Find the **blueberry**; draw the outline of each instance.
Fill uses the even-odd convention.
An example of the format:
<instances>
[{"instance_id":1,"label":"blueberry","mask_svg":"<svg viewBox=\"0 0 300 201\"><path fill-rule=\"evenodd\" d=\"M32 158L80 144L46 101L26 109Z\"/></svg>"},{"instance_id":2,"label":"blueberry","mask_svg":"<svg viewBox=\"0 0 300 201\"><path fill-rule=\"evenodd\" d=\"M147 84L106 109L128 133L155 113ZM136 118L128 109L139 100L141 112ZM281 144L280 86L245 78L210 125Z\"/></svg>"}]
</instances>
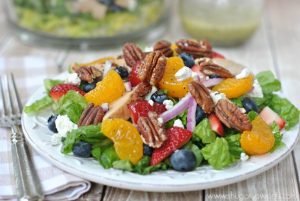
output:
<instances>
[{"instance_id":1,"label":"blueberry","mask_svg":"<svg viewBox=\"0 0 300 201\"><path fill-rule=\"evenodd\" d=\"M93 83L84 83L82 84L82 88L84 92L88 92L92 90L96 87L96 82L91 82Z\"/></svg>"},{"instance_id":2,"label":"blueberry","mask_svg":"<svg viewBox=\"0 0 300 201\"><path fill-rule=\"evenodd\" d=\"M212 75L207 76L210 78L222 78L220 76L216 74L212 74Z\"/></svg>"},{"instance_id":3,"label":"blueberry","mask_svg":"<svg viewBox=\"0 0 300 201\"><path fill-rule=\"evenodd\" d=\"M196 166L196 158L193 152L189 150L182 149L174 152L171 156L170 161L173 168L178 171L189 171L193 170Z\"/></svg>"},{"instance_id":4,"label":"blueberry","mask_svg":"<svg viewBox=\"0 0 300 201\"><path fill-rule=\"evenodd\" d=\"M243 107L244 107L247 113L251 111L259 112L258 111L258 107L254 101L250 98L249 97L245 97L244 99L243 97L242 103Z\"/></svg>"},{"instance_id":5,"label":"blueberry","mask_svg":"<svg viewBox=\"0 0 300 201\"><path fill-rule=\"evenodd\" d=\"M168 97L163 91L159 90L160 91L157 91L151 95L151 100L157 103L158 103L162 104L164 100L167 100L168 98Z\"/></svg>"},{"instance_id":6,"label":"blueberry","mask_svg":"<svg viewBox=\"0 0 300 201\"><path fill-rule=\"evenodd\" d=\"M193 57L190 55L186 53L181 53L180 56L184 62L185 66L189 67L190 69L193 65L194 66L195 63Z\"/></svg>"},{"instance_id":7,"label":"blueberry","mask_svg":"<svg viewBox=\"0 0 300 201\"><path fill-rule=\"evenodd\" d=\"M200 106L197 106L196 113L196 124L197 124L205 118L208 116L206 114Z\"/></svg>"},{"instance_id":8,"label":"blueberry","mask_svg":"<svg viewBox=\"0 0 300 201\"><path fill-rule=\"evenodd\" d=\"M111 12L121 12L127 10L125 8L120 6L116 4L113 4L109 6L108 10Z\"/></svg>"},{"instance_id":9,"label":"blueberry","mask_svg":"<svg viewBox=\"0 0 300 201\"><path fill-rule=\"evenodd\" d=\"M92 147L91 144L87 143L88 142L79 141L78 143L74 144L73 149L73 154L76 156L80 157L87 158L91 156L91 151Z\"/></svg>"},{"instance_id":10,"label":"blueberry","mask_svg":"<svg viewBox=\"0 0 300 201\"><path fill-rule=\"evenodd\" d=\"M128 71L125 67L119 66L120 67L116 67L115 70L121 77L123 79L128 77L129 76L129 72Z\"/></svg>"},{"instance_id":11,"label":"blueberry","mask_svg":"<svg viewBox=\"0 0 300 201\"><path fill-rule=\"evenodd\" d=\"M109 6L114 4L116 2L113 0L98 0L98 2L104 5Z\"/></svg>"},{"instance_id":12,"label":"blueberry","mask_svg":"<svg viewBox=\"0 0 300 201\"><path fill-rule=\"evenodd\" d=\"M56 133L58 133L55 123L56 118L57 120L57 115L52 115L48 118L47 123L48 121L48 129L53 132Z\"/></svg>"},{"instance_id":13,"label":"blueberry","mask_svg":"<svg viewBox=\"0 0 300 201\"><path fill-rule=\"evenodd\" d=\"M144 155L151 156L153 151L153 148L145 144L143 144L143 151Z\"/></svg>"}]
</instances>

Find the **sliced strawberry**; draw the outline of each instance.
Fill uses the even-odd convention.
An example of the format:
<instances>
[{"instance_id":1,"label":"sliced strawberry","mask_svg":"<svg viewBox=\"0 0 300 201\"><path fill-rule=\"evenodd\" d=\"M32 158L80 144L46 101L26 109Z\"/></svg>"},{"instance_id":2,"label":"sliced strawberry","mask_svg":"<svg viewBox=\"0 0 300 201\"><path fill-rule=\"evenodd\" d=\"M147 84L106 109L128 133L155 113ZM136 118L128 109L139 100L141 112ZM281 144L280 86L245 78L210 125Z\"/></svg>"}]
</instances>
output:
<instances>
[{"instance_id":1,"label":"sliced strawberry","mask_svg":"<svg viewBox=\"0 0 300 201\"><path fill-rule=\"evenodd\" d=\"M142 101L137 101L132 103L128 105L128 107L131 113L131 117L134 123L137 123L139 117L147 117L150 111L155 112L158 114L160 114L166 111L165 105L157 103L153 103L155 104L152 106L145 100L140 100Z\"/></svg>"},{"instance_id":2,"label":"sliced strawberry","mask_svg":"<svg viewBox=\"0 0 300 201\"><path fill-rule=\"evenodd\" d=\"M221 54L217 52L213 51L212 54L212 58L220 58L225 59L225 57Z\"/></svg>"},{"instance_id":3,"label":"sliced strawberry","mask_svg":"<svg viewBox=\"0 0 300 201\"><path fill-rule=\"evenodd\" d=\"M85 93L85 92L81 90L81 89L74 85L70 84L59 84L53 87L52 88L49 93L49 94L54 101L57 101L61 96L65 95L68 91L72 90L77 92L81 94L82 95L86 94Z\"/></svg>"},{"instance_id":4,"label":"sliced strawberry","mask_svg":"<svg viewBox=\"0 0 300 201\"><path fill-rule=\"evenodd\" d=\"M128 78L132 86L133 87L139 84L141 81L138 77L138 68L141 63L139 62L137 62L135 66L133 66L130 73Z\"/></svg>"},{"instance_id":5,"label":"sliced strawberry","mask_svg":"<svg viewBox=\"0 0 300 201\"><path fill-rule=\"evenodd\" d=\"M178 127L172 127L167 130L167 139L161 147L156 149L153 151L150 164L153 166L156 165L165 159L169 156L177 149L178 149L188 142L191 138L193 133L185 129Z\"/></svg>"},{"instance_id":6,"label":"sliced strawberry","mask_svg":"<svg viewBox=\"0 0 300 201\"><path fill-rule=\"evenodd\" d=\"M224 130L221 122L217 116L215 114L211 113L208 118L210 125L212 130L218 134L220 136L224 136Z\"/></svg>"},{"instance_id":7,"label":"sliced strawberry","mask_svg":"<svg viewBox=\"0 0 300 201\"><path fill-rule=\"evenodd\" d=\"M259 114L264 121L269 125L272 125L273 121L274 122L278 125L280 129L283 129L286 123L284 119L282 118L275 112L270 108L267 106L259 113L261 114Z\"/></svg>"}]
</instances>

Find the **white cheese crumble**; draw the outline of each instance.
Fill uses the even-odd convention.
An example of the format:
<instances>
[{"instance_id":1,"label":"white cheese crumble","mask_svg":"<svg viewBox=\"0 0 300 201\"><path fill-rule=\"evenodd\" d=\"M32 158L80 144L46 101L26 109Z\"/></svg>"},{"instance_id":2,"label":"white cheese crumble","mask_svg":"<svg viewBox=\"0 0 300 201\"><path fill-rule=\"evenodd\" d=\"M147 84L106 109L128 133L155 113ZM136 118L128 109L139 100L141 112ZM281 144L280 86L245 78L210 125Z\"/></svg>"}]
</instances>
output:
<instances>
[{"instance_id":1,"label":"white cheese crumble","mask_svg":"<svg viewBox=\"0 0 300 201\"><path fill-rule=\"evenodd\" d=\"M152 52L153 51L153 47L149 46L147 46L144 48L144 52Z\"/></svg>"},{"instance_id":2,"label":"white cheese crumble","mask_svg":"<svg viewBox=\"0 0 300 201\"><path fill-rule=\"evenodd\" d=\"M154 101L150 99L149 101L148 99L148 103L152 106L154 105Z\"/></svg>"},{"instance_id":3,"label":"white cheese crumble","mask_svg":"<svg viewBox=\"0 0 300 201\"><path fill-rule=\"evenodd\" d=\"M177 81L181 82L179 81L183 81L193 76L192 75L193 71L188 67L184 66L176 72L175 76L177 80Z\"/></svg>"},{"instance_id":4,"label":"white cheese crumble","mask_svg":"<svg viewBox=\"0 0 300 201\"><path fill-rule=\"evenodd\" d=\"M243 108L239 108L239 109L242 113L246 113L246 110Z\"/></svg>"},{"instance_id":5,"label":"white cheese crumble","mask_svg":"<svg viewBox=\"0 0 300 201\"><path fill-rule=\"evenodd\" d=\"M160 117L157 119L160 124L163 124L163 118Z\"/></svg>"},{"instance_id":6,"label":"white cheese crumble","mask_svg":"<svg viewBox=\"0 0 300 201\"><path fill-rule=\"evenodd\" d=\"M59 135L62 137L66 137L67 133L72 130L78 128L77 124L73 123L69 118L67 115L58 115L56 121L55 119L55 124Z\"/></svg>"},{"instance_id":7,"label":"white cheese crumble","mask_svg":"<svg viewBox=\"0 0 300 201\"><path fill-rule=\"evenodd\" d=\"M251 71L247 68L244 68L240 73L235 76L236 79L241 79L247 77L250 73L251 75Z\"/></svg>"},{"instance_id":8,"label":"white cheese crumble","mask_svg":"<svg viewBox=\"0 0 300 201\"><path fill-rule=\"evenodd\" d=\"M176 119L174 122L173 126L176 127L184 128L184 126L181 120L180 119Z\"/></svg>"},{"instance_id":9,"label":"white cheese crumble","mask_svg":"<svg viewBox=\"0 0 300 201\"><path fill-rule=\"evenodd\" d=\"M255 79L253 84L253 88L247 95L251 97L256 97L263 98L263 92L261 87L258 81L258 80Z\"/></svg>"},{"instance_id":10,"label":"white cheese crumble","mask_svg":"<svg viewBox=\"0 0 300 201\"><path fill-rule=\"evenodd\" d=\"M69 73L64 81L64 83L76 85L78 86L79 85L81 81L77 74L78 73Z\"/></svg>"},{"instance_id":11,"label":"white cheese crumble","mask_svg":"<svg viewBox=\"0 0 300 201\"><path fill-rule=\"evenodd\" d=\"M246 161L250 158L249 157L246 153L242 152L240 155L240 160L242 161Z\"/></svg>"},{"instance_id":12,"label":"white cheese crumble","mask_svg":"<svg viewBox=\"0 0 300 201\"><path fill-rule=\"evenodd\" d=\"M150 92L145 96L145 100L150 100L152 95L158 90L155 86L152 86L152 88Z\"/></svg>"},{"instance_id":13,"label":"white cheese crumble","mask_svg":"<svg viewBox=\"0 0 300 201\"><path fill-rule=\"evenodd\" d=\"M108 61L105 62L104 66L103 75L105 76L111 68L112 66L112 62L108 60Z\"/></svg>"},{"instance_id":14,"label":"white cheese crumble","mask_svg":"<svg viewBox=\"0 0 300 201\"><path fill-rule=\"evenodd\" d=\"M211 90L210 95L212 98L214 103L216 104L219 100L224 99L226 99L226 97L224 93L221 93L216 91L212 91Z\"/></svg>"},{"instance_id":15,"label":"white cheese crumble","mask_svg":"<svg viewBox=\"0 0 300 201\"><path fill-rule=\"evenodd\" d=\"M124 85L126 92L130 92L132 88L132 86L130 82L125 82Z\"/></svg>"},{"instance_id":16,"label":"white cheese crumble","mask_svg":"<svg viewBox=\"0 0 300 201\"><path fill-rule=\"evenodd\" d=\"M164 100L163 103L164 106L165 104L166 109L169 110L173 108L174 106L174 105L173 101L169 100Z\"/></svg>"},{"instance_id":17,"label":"white cheese crumble","mask_svg":"<svg viewBox=\"0 0 300 201\"><path fill-rule=\"evenodd\" d=\"M104 111L108 111L109 109L109 104L107 103L103 103L102 105L101 103L101 107Z\"/></svg>"}]
</instances>

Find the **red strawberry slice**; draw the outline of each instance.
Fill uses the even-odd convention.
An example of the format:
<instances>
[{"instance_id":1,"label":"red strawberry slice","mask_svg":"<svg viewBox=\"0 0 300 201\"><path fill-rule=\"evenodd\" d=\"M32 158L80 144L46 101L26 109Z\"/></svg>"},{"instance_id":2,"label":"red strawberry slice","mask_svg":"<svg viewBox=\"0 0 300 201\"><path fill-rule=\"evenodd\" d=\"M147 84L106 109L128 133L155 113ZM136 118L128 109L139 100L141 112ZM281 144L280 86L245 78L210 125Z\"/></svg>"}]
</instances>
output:
<instances>
[{"instance_id":1,"label":"red strawberry slice","mask_svg":"<svg viewBox=\"0 0 300 201\"><path fill-rule=\"evenodd\" d=\"M275 112L270 108L267 106L259 113L261 114L259 114L264 121L269 125L272 125L273 121L274 122L278 125L280 129L283 129L286 123L284 119L282 118Z\"/></svg>"},{"instance_id":2,"label":"red strawberry slice","mask_svg":"<svg viewBox=\"0 0 300 201\"><path fill-rule=\"evenodd\" d=\"M153 151L150 164L153 166L156 165L165 159L169 156L175 151L181 147L185 144L190 140L192 136L192 132L189 131L185 129L178 127L172 127L167 130L167 139L161 147L156 149Z\"/></svg>"},{"instance_id":3,"label":"red strawberry slice","mask_svg":"<svg viewBox=\"0 0 300 201\"><path fill-rule=\"evenodd\" d=\"M142 62L137 62L135 66L133 66L128 78L132 86L133 87L139 84L141 81L138 76L138 68L141 63Z\"/></svg>"},{"instance_id":4,"label":"red strawberry slice","mask_svg":"<svg viewBox=\"0 0 300 201\"><path fill-rule=\"evenodd\" d=\"M52 88L49 93L49 94L54 101L60 100L59 99L60 97L64 95L69 91L72 90L77 92L81 94L82 95L86 94L85 93L85 92L81 90L81 89L74 85L70 84L59 84L53 87Z\"/></svg>"},{"instance_id":5,"label":"red strawberry slice","mask_svg":"<svg viewBox=\"0 0 300 201\"><path fill-rule=\"evenodd\" d=\"M152 106L145 100L140 100L142 101L137 101L132 103L128 105L128 107L131 113L131 117L134 123L137 123L139 117L147 117L150 111L155 112L158 114L160 114L166 111L165 105L157 103L153 103L155 104Z\"/></svg>"},{"instance_id":6,"label":"red strawberry slice","mask_svg":"<svg viewBox=\"0 0 300 201\"><path fill-rule=\"evenodd\" d=\"M217 52L213 51L212 54L212 58L218 58L225 59L225 57L221 54Z\"/></svg>"},{"instance_id":7,"label":"red strawberry slice","mask_svg":"<svg viewBox=\"0 0 300 201\"><path fill-rule=\"evenodd\" d=\"M210 125L212 130L218 134L220 136L224 136L224 130L221 122L215 114L211 113L208 118Z\"/></svg>"}]
</instances>

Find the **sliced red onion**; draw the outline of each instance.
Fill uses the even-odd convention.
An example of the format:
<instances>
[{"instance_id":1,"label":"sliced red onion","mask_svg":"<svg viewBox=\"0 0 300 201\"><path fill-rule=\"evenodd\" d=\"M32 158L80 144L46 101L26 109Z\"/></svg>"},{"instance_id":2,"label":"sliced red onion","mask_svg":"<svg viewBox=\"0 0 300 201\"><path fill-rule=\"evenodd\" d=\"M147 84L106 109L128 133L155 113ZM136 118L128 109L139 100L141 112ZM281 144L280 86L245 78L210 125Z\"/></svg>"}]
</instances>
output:
<instances>
[{"instance_id":1,"label":"sliced red onion","mask_svg":"<svg viewBox=\"0 0 300 201\"><path fill-rule=\"evenodd\" d=\"M201 81L203 82L201 83L205 85L203 86L210 87L214 86L218 84L225 79L221 78L212 78L210 79Z\"/></svg>"},{"instance_id":2,"label":"sliced red onion","mask_svg":"<svg viewBox=\"0 0 300 201\"><path fill-rule=\"evenodd\" d=\"M196 99L192 99L190 103L188 108L187 119L187 130L191 131L192 133L196 125L196 114L197 104L195 100Z\"/></svg>"},{"instance_id":3,"label":"sliced red onion","mask_svg":"<svg viewBox=\"0 0 300 201\"><path fill-rule=\"evenodd\" d=\"M132 86L130 82L125 82L124 84L126 92L127 92L131 91L132 87Z\"/></svg>"},{"instance_id":4,"label":"sliced red onion","mask_svg":"<svg viewBox=\"0 0 300 201\"><path fill-rule=\"evenodd\" d=\"M185 97L184 97L171 109L161 114L160 116L163 120L163 124L164 123L172 119L181 113L188 108L190 103L193 99L193 98L189 92Z\"/></svg>"}]
</instances>

